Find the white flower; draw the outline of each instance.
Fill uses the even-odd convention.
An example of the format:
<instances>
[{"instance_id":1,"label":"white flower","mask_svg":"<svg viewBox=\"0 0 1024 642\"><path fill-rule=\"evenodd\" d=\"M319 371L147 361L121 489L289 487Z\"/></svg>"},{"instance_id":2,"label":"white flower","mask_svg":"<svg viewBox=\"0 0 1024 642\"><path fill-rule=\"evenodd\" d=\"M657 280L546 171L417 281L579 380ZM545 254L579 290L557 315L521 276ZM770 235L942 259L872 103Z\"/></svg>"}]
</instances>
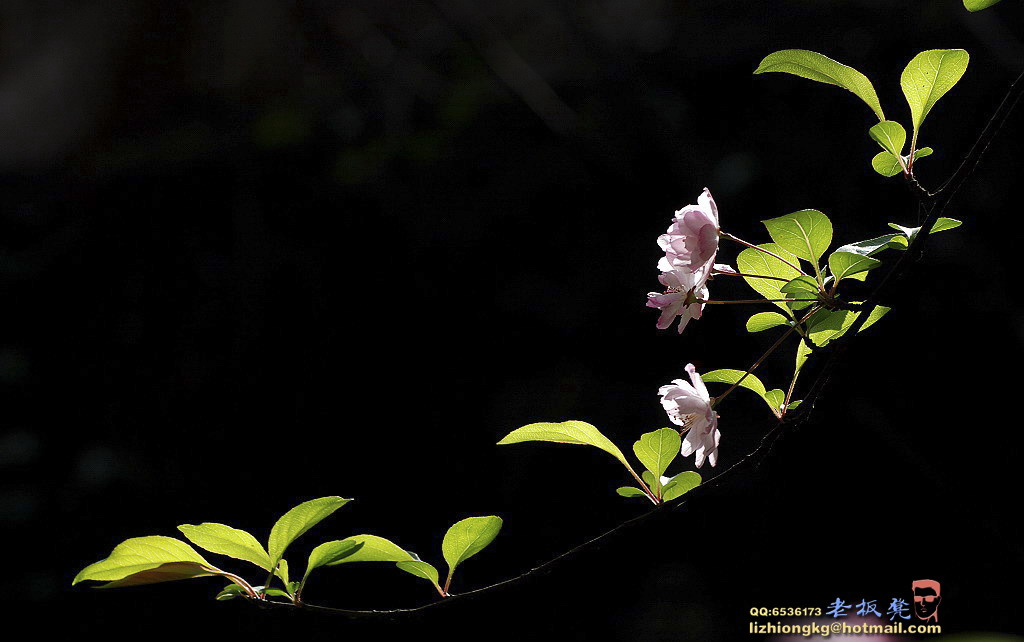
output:
<instances>
[{"instance_id":1,"label":"white flower","mask_svg":"<svg viewBox=\"0 0 1024 642\"><path fill-rule=\"evenodd\" d=\"M717 427L718 415L712 408L711 399L704 383L691 363L685 367L691 382L676 378L670 385L662 386L659 391L662 405L671 421L687 430L682 443L681 454L687 456L696 453L695 464L699 469L706 459L714 467L717 463L720 432Z\"/></svg>"}]
</instances>

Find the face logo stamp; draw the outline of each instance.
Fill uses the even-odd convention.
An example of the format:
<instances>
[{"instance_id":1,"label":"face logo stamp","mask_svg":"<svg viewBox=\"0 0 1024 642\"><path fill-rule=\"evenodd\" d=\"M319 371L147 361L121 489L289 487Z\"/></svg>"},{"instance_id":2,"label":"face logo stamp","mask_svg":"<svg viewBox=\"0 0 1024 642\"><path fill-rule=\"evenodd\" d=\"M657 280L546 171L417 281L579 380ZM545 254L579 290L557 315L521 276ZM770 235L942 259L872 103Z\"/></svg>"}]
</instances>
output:
<instances>
[{"instance_id":1,"label":"face logo stamp","mask_svg":"<svg viewBox=\"0 0 1024 642\"><path fill-rule=\"evenodd\" d=\"M937 610L941 601L940 586L939 582L932 580L917 580L912 582L912 586L914 598L914 613L918 619L927 622L938 622L938 615Z\"/></svg>"}]
</instances>

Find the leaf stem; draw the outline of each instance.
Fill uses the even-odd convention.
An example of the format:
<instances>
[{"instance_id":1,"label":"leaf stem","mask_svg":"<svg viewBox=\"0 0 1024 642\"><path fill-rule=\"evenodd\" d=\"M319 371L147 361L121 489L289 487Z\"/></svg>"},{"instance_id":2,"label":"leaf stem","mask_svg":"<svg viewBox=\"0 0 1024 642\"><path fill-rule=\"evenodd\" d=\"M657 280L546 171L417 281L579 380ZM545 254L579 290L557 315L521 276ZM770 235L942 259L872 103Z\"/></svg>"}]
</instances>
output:
<instances>
[{"instance_id":1,"label":"leaf stem","mask_svg":"<svg viewBox=\"0 0 1024 642\"><path fill-rule=\"evenodd\" d=\"M752 249L762 252L779 260L796 270L802 275L806 276L810 276L799 267L799 265L795 265L789 261L774 253L762 247L754 245L726 232L722 231L721 230L720 235L725 238L733 241Z\"/></svg>"}]
</instances>

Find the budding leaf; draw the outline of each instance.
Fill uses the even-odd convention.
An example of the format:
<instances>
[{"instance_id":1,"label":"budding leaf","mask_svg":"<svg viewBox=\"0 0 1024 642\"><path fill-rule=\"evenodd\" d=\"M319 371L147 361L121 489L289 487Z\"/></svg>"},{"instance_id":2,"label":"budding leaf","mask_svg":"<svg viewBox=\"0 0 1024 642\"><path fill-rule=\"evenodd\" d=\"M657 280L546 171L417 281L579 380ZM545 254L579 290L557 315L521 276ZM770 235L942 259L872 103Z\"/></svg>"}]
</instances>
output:
<instances>
[{"instance_id":1,"label":"budding leaf","mask_svg":"<svg viewBox=\"0 0 1024 642\"><path fill-rule=\"evenodd\" d=\"M680 453L681 445L681 438L677 431L670 428L663 428L655 431L643 434L633 447L634 453L643 465L656 477L660 478L671 463Z\"/></svg>"},{"instance_id":2,"label":"budding leaf","mask_svg":"<svg viewBox=\"0 0 1024 642\"><path fill-rule=\"evenodd\" d=\"M248 532L218 523L204 523L197 525L182 524L177 527L183 533L187 539L197 546L211 552L250 562L267 571L271 569L270 559L268 554L261 543Z\"/></svg>"},{"instance_id":3,"label":"budding leaf","mask_svg":"<svg viewBox=\"0 0 1024 642\"><path fill-rule=\"evenodd\" d=\"M687 471L678 474L664 483L662 493L662 501L669 501L674 499L697 487L701 482L701 477L697 472Z\"/></svg>"},{"instance_id":4,"label":"budding leaf","mask_svg":"<svg viewBox=\"0 0 1024 642\"><path fill-rule=\"evenodd\" d=\"M215 596L215 600L220 601L224 601L232 599L236 597L243 596L247 594L244 588L236 584L229 584Z\"/></svg>"},{"instance_id":5,"label":"budding leaf","mask_svg":"<svg viewBox=\"0 0 1024 642\"><path fill-rule=\"evenodd\" d=\"M860 72L818 53L806 50L790 49L772 53L763 59L754 73L779 72L787 73L824 83L838 86L847 89L856 95L868 105L882 122L885 118L877 94L870 80Z\"/></svg>"},{"instance_id":6,"label":"budding leaf","mask_svg":"<svg viewBox=\"0 0 1024 642\"><path fill-rule=\"evenodd\" d=\"M449 568L449 580L458 566L463 562L481 551L491 543L499 533L503 523L502 518L495 516L482 516L466 518L456 523L449 528L442 541L442 552Z\"/></svg>"},{"instance_id":7,"label":"budding leaf","mask_svg":"<svg viewBox=\"0 0 1024 642\"><path fill-rule=\"evenodd\" d=\"M605 451L629 467L627 460L619 448L592 425L581 421L570 420L558 423L535 423L516 429L499 441L497 445L505 445L533 441L540 441L560 443L590 445Z\"/></svg>"},{"instance_id":8,"label":"budding leaf","mask_svg":"<svg viewBox=\"0 0 1024 642\"><path fill-rule=\"evenodd\" d=\"M780 389L774 389L766 392L766 400L774 409L779 410L785 402L785 393Z\"/></svg>"},{"instance_id":9,"label":"budding leaf","mask_svg":"<svg viewBox=\"0 0 1024 642\"><path fill-rule=\"evenodd\" d=\"M756 277L761 276L779 277L788 281L800 275L799 271L778 258L752 248L748 248L741 251L737 257L737 267L739 272L744 274L743 279L752 288L767 299L777 299L784 298L779 285L783 281ZM795 266L799 260L796 256L774 243L768 243L758 246L784 259ZM792 315L790 308L781 302L772 302L788 315Z\"/></svg>"},{"instance_id":10,"label":"budding leaf","mask_svg":"<svg viewBox=\"0 0 1024 642\"><path fill-rule=\"evenodd\" d=\"M891 177L901 173L904 171L898 159L892 154L886 151L881 151L872 158L871 165L875 172L886 177Z\"/></svg>"},{"instance_id":11,"label":"budding leaf","mask_svg":"<svg viewBox=\"0 0 1024 642\"><path fill-rule=\"evenodd\" d=\"M832 240L833 228L830 220L820 211L808 209L763 221L773 241L789 252L817 266L817 261L828 248Z\"/></svg>"},{"instance_id":12,"label":"budding leaf","mask_svg":"<svg viewBox=\"0 0 1024 642\"><path fill-rule=\"evenodd\" d=\"M892 121L883 121L871 127L869 131L870 137L881 145L881 147L895 157L901 156L903 148L906 142L906 131L898 122Z\"/></svg>"},{"instance_id":13,"label":"budding leaf","mask_svg":"<svg viewBox=\"0 0 1024 642\"><path fill-rule=\"evenodd\" d=\"M858 253L837 251L830 255L828 262L830 270L837 281L847 278L874 268L880 265L881 261Z\"/></svg>"},{"instance_id":14,"label":"budding leaf","mask_svg":"<svg viewBox=\"0 0 1024 642\"><path fill-rule=\"evenodd\" d=\"M921 52L908 63L901 76L901 86L911 110L915 142L924 120L939 99L949 91L963 76L969 63L969 54L963 49L941 49Z\"/></svg>"},{"instance_id":15,"label":"budding leaf","mask_svg":"<svg viewBox=\"0 0 1024 642\"><path fill-rule=\"evenodd\" d=\"M208 562L188 544L174 538L161 536L149 536L128 539L117 545L107 558L87 566L74 578L72 585L87 580L108 582L98 588L109 588L140 585L218 574L219 570Z\"/></svg>"},{"instance_id":16,"label":"budding leaf","mask_svg":"<svg viewBox=\"0 0 1024 642\"><path fill-rule=\"evenodd\" d=\"M352 500L334 496L330 496L307 501L291 509L276 522L271 531L268 542L268 548L272 566L276 566L291 543L314 526Z\"/></svg>"},{"instance_id":17,"label":"budding leaf","mask_svg":"<svg viewBox=\"0 0 1024 642\"><path fill-rule=\"evenodd\" d=\"M746 325L747 331L752 333L764 331L772 328L789 324L789 320L784 316L775 312L761 312L753 315L747 320Z\"/></svg>"}]
</instances>

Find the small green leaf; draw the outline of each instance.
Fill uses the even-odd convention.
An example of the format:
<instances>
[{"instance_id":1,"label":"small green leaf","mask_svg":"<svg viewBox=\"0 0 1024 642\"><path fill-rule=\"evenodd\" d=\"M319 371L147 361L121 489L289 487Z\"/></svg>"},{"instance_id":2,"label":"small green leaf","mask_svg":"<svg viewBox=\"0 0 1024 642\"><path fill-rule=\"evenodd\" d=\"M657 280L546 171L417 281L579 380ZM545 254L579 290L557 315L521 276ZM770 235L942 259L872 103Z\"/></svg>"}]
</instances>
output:
<instances>
[{"instance_id":1,"label":"small green leaf","mask_svg":"<svg viewBox=\"0 0 1024 642\"><path fill-rule=\"evenodd\" d=\"M888 234L879 237L845 245L835 250L838 252L846 252L853 253L865 256L872 256L887 249L906 249L907 245L906 239L902 235L896 234Z\"/></svg>"},{"instance_id":2,"label":"small green leaf","mask_svg":"<svg viewBox=\"0 0 1024 642\"><path fill-rule=\"evenodd\" d=\"M1001 0L964 0L964 5L967 10L973 12L980 11L992 6Z\"/></svg>"},{"instance_id":3,"label":"small green leaf","mask_svg":"<svg viewBox=\"0 0 1024 642\"><path fill-rule=\"evenodd\" d=\"M634 453L640 461L653 475L660 477L675 458L680 454L681 440L679 433L675 430L670 428L663 428L655 431L643 434L633 447Z\"/></svg>"},{"instance_id":4,"label":"small green leaf","mask_svg":"<svg viewBox=\"0 0 1024 642\"><path fill-rule=\"evenodd\" d=\"M963 76L969 63L969 54L963 49L945 49L922 51L908 63L901 76L901 86L911 110L915 144L922 124L938 100L950 90Z\"/></svg>"},{"instance_id":5,"label":"small green leaf","mask_svg":"<svg viewBox=\"0 0 1024 642\"><path fill-rule=\"evenodd\" d=\"M743 279L750 287L767 299L787 298L782 295L778 280L756 277L765 276L782 278L788 281L800 275L799 271L793 267L799 262L798 258L775 243L767 243L758 246L788 261L792 266L773 256L752 248L743 249L737 256L737 267L739 272L744 274ZM790 308L781 302L773 302L788 315L792 315Z\"/></svg>"},{"instance_id":6,"label":"small green leaf","mask_svg":"<svg viewBox=\"0 0 1024 642\"><path fill-rule=\"evenodd\" d=\"M513 431L499 441L497 445L505 445L533 441L539 441L572 444L590 445L605 451L610 454L631 469L625 457L619 448L599 431L596 427L586 422L572 420L558 423L550 423L546 422L529 424Z\"/></svg>"},{"instance_id":7,"label":"small green leaf","mask_svg":"<svg viewBox=\"0 0 1024 642\"><path fill-rule=\"evenodd\" d=\"M440 591L439 580L439 574L435 567L426 562L419 560L405 561L397 562L396 566L400 569L415 576L428 580Z\"/></svg>"},{"instance_id":8,"label":"small green leaf","mask_svg":"<svg viewBox=\"0 0 1024 642\"><path fill-rule=\"evenodd\" d=\"M886 177L891 177L901 173L904 171L898 159L889 152L883 151L875 155L872 159L871 164L874 171Z\"/></svg>"},{"instance_id":9,"label":"small green leaf","mask_svg":"<svg viewBox=\"0 0 1024 642\"><path fill-rule=\"evenodd\" d=\"M819 286L816 280L809 276L802 275L784 284L780 289L781 293L797 298L817 298L819 291Z\"/></svg>"},{"instance_id":10,"label":"small green leaf","mask_svg":"<svg viewBox=\"0 0 1024 642\"><path fill-rule=\"evenodd\" d=\"M491 543L498 534L502 526L502 518L495 516L482 516L466 518L456 523L449 528L442 541L442 553L449 567L449 580L457 567L467 559L478 553Z\"/></svg>"},{"instance_id":11,"label":"small green leaf","mask_svg":"<svg viewBox=\"0 0 1024 642\"><path fill-rule=\"evenodd\" d=\"M831 221L820 211L809 209L799 211L772 219L762 221L774 242L792 254L817 266L817 262L831 243L833 232Z\"/></svg>"},{"instance_id":12,"label":"small green leaf","mask_svg":"<svg viewBox=\"0 0 1024 642\"><path fill-rule=\"evenodd\" d=\"M281 559L276 570L275 575L279 577L279 578L286 587L289 583L289 569L288 565L287 560Z\"/></svg>"},{"instance_id":13,"label":"small green leaf","mask_svg":"<svg viewBox=\"0 0 1024 642\"><path fill-rule=\"evenodd\" d=\"M874 268L881 264L879 260L857 253L837 251L830 255L828 262L830 270L837 281L847 278L857 274Z\"/></svg>"},{"instance_id":14,"label":"small green leaf","mask_svg":"<svg viewBox=\"0 0 1024 642\"><path fill-rule=\"evenodd\" d=\"M746 328L748 332L761 332L772 328L789 324L789 320L784 316L775 312L761 312L753 315L746 321Z\"/></svg>"},{"instance_id":15,"label":"small green leaf","mask_svg":"<svg viewBox=\"0 0 1024 642\"><path fill-rule=\"evenodd\" d=\"M870 127L869 135L872 139L879 143L884 150L896 157L901 157L906 141L906 132L902 125L894 121L883 121Z\"/></svg>"},{"instance_id":16,"label":"small green leaf","mask_svg":"<svg viewBox=\"0 0 1024 642\"><path fill-rule=\"evenodd\" d=\"M215 600L220 601L224 601L236 598L237 597L243 597L247 595L247 592L240 586L236 584L229 584L215 596Z\"/></svg>"},{"instance_id":17,"label":"small green leaf","mask_svg":"<svg viewBox=\"0 0 1024 642\"><path fill-rule=\"evenodd\" d=\"M72 586L86 580L109 582L99 588L109 588L147 584L204 576L221 573L188 544L174 538L159 536L148 536L128 539L117 545L107 558L87 566L73 579Z\"/></svg>"},{"instance_id":18,"label":"small green leaf","mask_svg":"<svg viewBox=\"0 0 1024 642\"><path fill-rule=\"evenodd\" d=\"M248 532L218 523L204 523L197 525L182 524L177 527L183 533L187 539L197 546L210 552L250 562L267 571L271 569L269 556L260 542Z\"/></svg>"},{"instance_id":19,"label":"small green leaf","mask_svg":"<svg viewBox=\"0 0 1024 642\"><path fill-rule=\"evenodd\" d=\"M933 225L930 231L930 235L940 232L956 228L963 224L961 221L955 219L943 217L939 217ZM906 238L908 244L914 240L922 227L904 227L894 223L888 223L889 227L900 231Z\"/></svg>"},{"instance_id":20,"label":"small green leaf","mask_svg":"<svg viewBox=\"0 0 1024 642\"><path fill-rule=\"evenodd\" d=\"M870 80L860 72L818 53L806 50L790 49L773 53L764 58L754 73L779 72L787 73L824 83L838 86L847 89L856 95L868 105L882 122L885 118L878 97Z\"/></svg>"},{"instance_id":21,"label":"small green leaf","mask_svg":"<svg viewBox=\"0 0 1024 642\"><path fill-rule=\"evenodd\" d=\"M279 597L292 598L286 591L280 589L274 588L265 588L261 587L261 593L266 596Z\"/></svg>"},{"instance_id":22,"label":"small green leaf","mask_svg":"<svg viewBox=\"0 0 1024 642\"><path fill-rule=\"evenodd\" d=\"M765 398L769 405L776 410L781 409L785 399L785 393L780 389L774 389L767 392Z\"/></svg>"},{"instance_id":23,"label":"small green leaf","mask_svg":"<svg viewBox=\"0 0 1024 642\"><path fill-rule=\"evenodd\" d=\"M796 400L792 402L787 406L787 410L791 410L797 408L802 402L802 400Z\"/></svg>"},{"instance_id":24,"label":"small green leaf","mask_svg":"<svg viewBox=\"0 0 1024 642\"><path fill-rule=\"evenodd\" d=\"M616 493L621 496L629 498L642 498L646 499L648 497L646 493L640 489L635 487L625 486L617 489Z\"/></svg>"},{"instance_id":25,"label":"small green leaf","mask_svg":"<svg viewBox=\"0 0 1024 642\"><path fill-rule=\"evenodd\" d=\"M918 159L932 155L935 151L930 147L923 147L915 150L914 157L915 163Z\"/></svg>"},{"instance_id":26,"label":"small green leaf","mask_svg":"<svg viewBox=\"0 0 1024 642\"><path fill-rule=\"evenodd\" d=\"M355 554L363 546L359 542L348 540L335 540L318 545L310 553L305 573L302 580L304 583L313 570L322 566L338 564L345 559Z\"/></svg>"},{"instance_id":27,"label":"small green leaf","mask_svg":"<svg viewBox=\"0 0 1024 642\"><path fill-rule=\"evenodd\" d=\"M662 495L663 501L670 501L684 494L697 487L701 482L701 477L698 473L690 471L686 471L675 476L664 484Z\"/></svg>"},{"instance_id":28,"label":"small green leaf","mask_svg":"<svg viewBox=\"0 0 1024 642\"><path fill-rule=\"evenodd\" d=\"M767 392L765 387L759 378L752 374L748 374L744 377L745 371L733 369L719 369L701 375L702 380L706 383L721 383L733 385L740 381L739 387L745 388L754 392L766 402L775 414L778 408L767 397Z\"/></svg>"},{"instance_id":29,"label":"small green leaf","mask_svg":"<svg viewBox=\"0 0 1024 642\"><path fill-rule=\"evenodd\" d=\"M307 501L291 509L276 522L271 531L268 542L268 548L272 566L276 567L288 546L304 533L337 510L352 500L334 496L328 496Z\"/></svg>"}]
</instances>

